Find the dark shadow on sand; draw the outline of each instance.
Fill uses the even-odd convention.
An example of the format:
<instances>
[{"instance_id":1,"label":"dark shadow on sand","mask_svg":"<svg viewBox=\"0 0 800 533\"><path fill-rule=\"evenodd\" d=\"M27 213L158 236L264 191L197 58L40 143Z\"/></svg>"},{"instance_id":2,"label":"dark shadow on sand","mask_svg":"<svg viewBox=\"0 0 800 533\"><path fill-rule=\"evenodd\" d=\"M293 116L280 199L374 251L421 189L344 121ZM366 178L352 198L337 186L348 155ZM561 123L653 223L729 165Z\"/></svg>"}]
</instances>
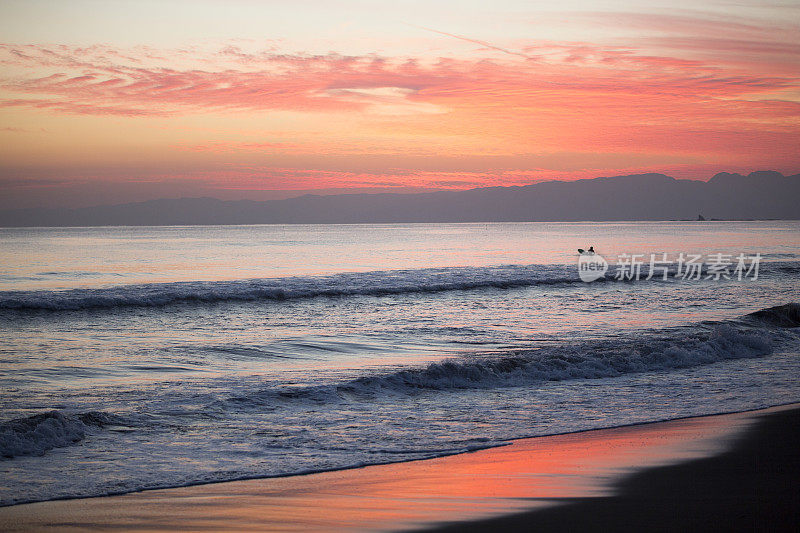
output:
<instances>
[{"instance_id":1,"label":"dark shadow on sand","mask_svg":"<svg viewBox=\"0 0 800 533\"><path fill-rule=\"evenodd\" d=\"M569 500L564 505L518 514L471 522L445 524L432 530L445 532L510 531L560 532L569 531L672 531L681 532L704 531L800 531L800 408L763 415L729 451L713 457L689 461L676 465L647 469L623 479L616 488L617 496Z\"/></svg>"}]
</instances>

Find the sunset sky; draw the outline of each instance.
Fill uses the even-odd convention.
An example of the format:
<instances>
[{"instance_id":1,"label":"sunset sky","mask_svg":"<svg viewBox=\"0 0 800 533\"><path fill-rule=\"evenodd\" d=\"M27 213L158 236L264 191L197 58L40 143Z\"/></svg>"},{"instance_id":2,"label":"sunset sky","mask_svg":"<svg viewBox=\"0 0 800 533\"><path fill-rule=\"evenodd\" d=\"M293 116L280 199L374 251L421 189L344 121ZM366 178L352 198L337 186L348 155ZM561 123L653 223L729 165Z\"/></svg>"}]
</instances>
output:
<instances>
[{"instance_id":1,"label":"sunset sky","mask_svg":"<svg viewBox=\"0 0 800 533\"><path fill-rule=\"evenodd\" d=\"M544 179L568 179L649 171L705 180L717 172L771 169L793 174L800 171L800 2L792 0L708 2L580 1L541 2L521 1L230 1L3 0L0 13L0 207L75 206L186 196L264 199L294 196L308 192L393 191L527 184Z\"/></svg>"}]
</instances>

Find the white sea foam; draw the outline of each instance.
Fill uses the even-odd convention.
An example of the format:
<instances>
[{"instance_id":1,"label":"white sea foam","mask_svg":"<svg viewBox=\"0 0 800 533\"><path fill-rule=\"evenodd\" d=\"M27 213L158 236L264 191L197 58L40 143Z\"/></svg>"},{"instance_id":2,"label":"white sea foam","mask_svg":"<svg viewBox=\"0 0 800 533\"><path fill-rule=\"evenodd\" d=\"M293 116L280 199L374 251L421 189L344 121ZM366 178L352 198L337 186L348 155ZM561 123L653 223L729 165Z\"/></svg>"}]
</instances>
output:
<instances>
[{"instance_id":1,"label":"white sea foam","mask_svg":"<svg viewBox=\"0 0 800 533\"><path fill-rule=\"evenodd\" d=\"M737 320L674 329L659 333L633 335L627 338L586 341L572 344L568 342L531 350L518 350L502 356L471 356L432 363L425 367L404 369L389 373L377 373L335 385L269 389L247 397L235 397L228 401L240 404L270 405L295 400L306 400L315 402L362 401L383 393L408 394L423 390L484 389L504 387L527 386L540 382L606 378L644 372L688 368L729 360L762 357L773 353L774 345L786 339L782 328L800 326L800 304L788 304L762 310Z\"/></svg>"},{"instance_id":2,"label":"white sea foam","mask_svg":"<svg viewBox=\"0 0 800 533\"><path fill-rule=\"evenodd\" d=\"M757 408L800 400L800 333L789 309L771 309L732 321L735 316L789 301L800 302L800 264L797 260L798 222L724 222L707 224L677 223L545 224L32 229L5 232L10 249L20 250L0 272L0 407L0 440L13 458L0 458L0 505L248 478L275 476L418 459L500 444L510 439ZM681 252L762 255L758 280L648 280L615 283L615 252L647 253L655 246L673 259ZM606 282L584 284L578 277L576 248L592 244L611 262ZM96 412L118 416L104 427L80 416ZM468 268L432 268L460 264Z\"/></svg>"},{"instance_id":3,"label":"white sea foam","mask_svg":"<svg viewBox=\"0 0 800 533\"><path fill-rule=\"evenodd\" d=\"M512 265L497 267L476 267L438 268L337 274L328 276L304 276L227 281L191 282L179 282L160 284L132 285L104 288L57 291L7 291L0 294L0 309L31 310L65 310L96 309L135 306L140 307L162 306L177 303L210 303L227 301L286 300L323 296L330 297L359 295L376 296L423 292L437 292L483 288L510 288L536 285L578 282L577 272L573 266Z\"/></svg>"},{"instance_id":4,"label":"white sea foam","mask_svg":"<svg viewBox=\"0 0 800 533\"><path fill-rule=\"evenodd\" d=\"M302 276L222 281L195 281L63 290L11 291L0 291L0 310L33 311L41 310L52 311L94 309L111 309L123 307L155 307L173 304L206 304L230 301L279 301L318 297L375 296L497 288L506 289L543 285L581 284L576 265L504 265L491 267L452 267L343 273L325 276ZM778 273L797 273L797 263L776 263L762 266L761 275L774 271ZM651 280L647 280L648 266L643 264L638 281L660 282L661 272ZM593 283L616 281L613 264L608 274ZM674 265L668 271L672 276L675 272Z\"/></svg>"},{"instance_id":5,"label":"white sea foam","mask_svg":"<svg viewBox=\"0 0 800 533\"><path fill-rule=\"evenodd\" d=\"M71 445L84 439L89 428L93 426L100 427L110 422L111 418L107 414L94 412L68 415L58 411L51 411L24 418L11 420L0 424L0 458L9 459L14 457L30 455L42 455L47 451L52 449Z\"/></svg>"},{"instance_id":6,"label":"white sea foam","mask_svg":"<svg viewBox=\"0 0 800 533\"><path fill-rule=\"evenodd\" d=\"M220 385L215 392L190 385L163 390L159 387L142 392L132 414L118 420L106 414L87 411L76 415L56 410L0 424L0 453L9 460L10 489L0 488L0 505L67 497L90 496L219 481L301 473L438 456L501 444L507 439L764 406L795 399L793 380L798 342L797 332L799 304L791 304L761 310L740 319L574 342L565 341L537 349L512 351L502 355L461 357L397 371L371 372L355 379L303 387L267 386L257 380ZM101 461L91 473L81 466L86 453L106 457L113 452L114 461ZM763 390L761 376L766 368L781 380ZM727 394L724 387L733 381L739 388ZM125 429L100 427L125 421ZM62 453L46 453L56 447L66 447ZM789 392L775 393L782 386Z\"/></svg>"},{"instance_id":7,"label":"white sea foam","mask_svg":"<svg viewBox=\"0 0 800 533\"><path fill-rule=\"evenodd\" d=\"M714 327L711 331L687 334L680 332L664 337L647 337L630 341L605 341L518 352L512 356L471 361L448 361L431 364L424 369L400 371L392 374L361 378L341 387L345 390L369 390L384 388L399 391L426 389L490 388L528 385L535 382L614 377L631 373L692 367L732 359L764 356L772 352L769 336L762 333L744 331L731 325L723 324Z\"/></svg>"}]
</instances>

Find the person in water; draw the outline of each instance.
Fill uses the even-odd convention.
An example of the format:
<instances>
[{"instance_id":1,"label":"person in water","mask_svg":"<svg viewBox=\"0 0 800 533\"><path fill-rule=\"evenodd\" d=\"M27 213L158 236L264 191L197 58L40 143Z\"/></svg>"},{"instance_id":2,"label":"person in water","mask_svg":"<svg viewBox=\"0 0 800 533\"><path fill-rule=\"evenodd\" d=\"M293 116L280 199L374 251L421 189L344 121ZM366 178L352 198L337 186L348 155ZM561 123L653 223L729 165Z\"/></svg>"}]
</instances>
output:
<instances>
[{"instance_id":1,"label":"person in water","mask_svg":"<svg viewBox=\"0 0 800 533\"><path fill-rule=\"evenodd\" d=\"M590 246L588 250L588 253L593 254L595 253L593 246Z\"/></svg>"}]
</instances>

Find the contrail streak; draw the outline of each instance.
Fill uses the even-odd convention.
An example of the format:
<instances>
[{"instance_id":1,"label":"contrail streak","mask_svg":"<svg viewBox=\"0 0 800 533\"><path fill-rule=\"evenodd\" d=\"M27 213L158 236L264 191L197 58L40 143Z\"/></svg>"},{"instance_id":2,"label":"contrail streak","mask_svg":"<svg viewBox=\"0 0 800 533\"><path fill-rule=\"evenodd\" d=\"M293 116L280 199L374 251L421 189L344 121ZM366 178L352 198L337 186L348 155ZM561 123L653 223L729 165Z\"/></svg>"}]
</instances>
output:
<instances>
[{"instance_id":1,"label":"contrail streak","mask_svg":"<svg viewBox=\"0 0 800 533\"><path fill-rule=\"evenodd\" d=\"M527 59L533 59L532 57L526 54L494 45L488 42L459 35L445 32L426 27L410 24L406 24L409 26L442 35L483 46L495 50L508 54L523 57Z\"/></svg>"}]
</instances>

